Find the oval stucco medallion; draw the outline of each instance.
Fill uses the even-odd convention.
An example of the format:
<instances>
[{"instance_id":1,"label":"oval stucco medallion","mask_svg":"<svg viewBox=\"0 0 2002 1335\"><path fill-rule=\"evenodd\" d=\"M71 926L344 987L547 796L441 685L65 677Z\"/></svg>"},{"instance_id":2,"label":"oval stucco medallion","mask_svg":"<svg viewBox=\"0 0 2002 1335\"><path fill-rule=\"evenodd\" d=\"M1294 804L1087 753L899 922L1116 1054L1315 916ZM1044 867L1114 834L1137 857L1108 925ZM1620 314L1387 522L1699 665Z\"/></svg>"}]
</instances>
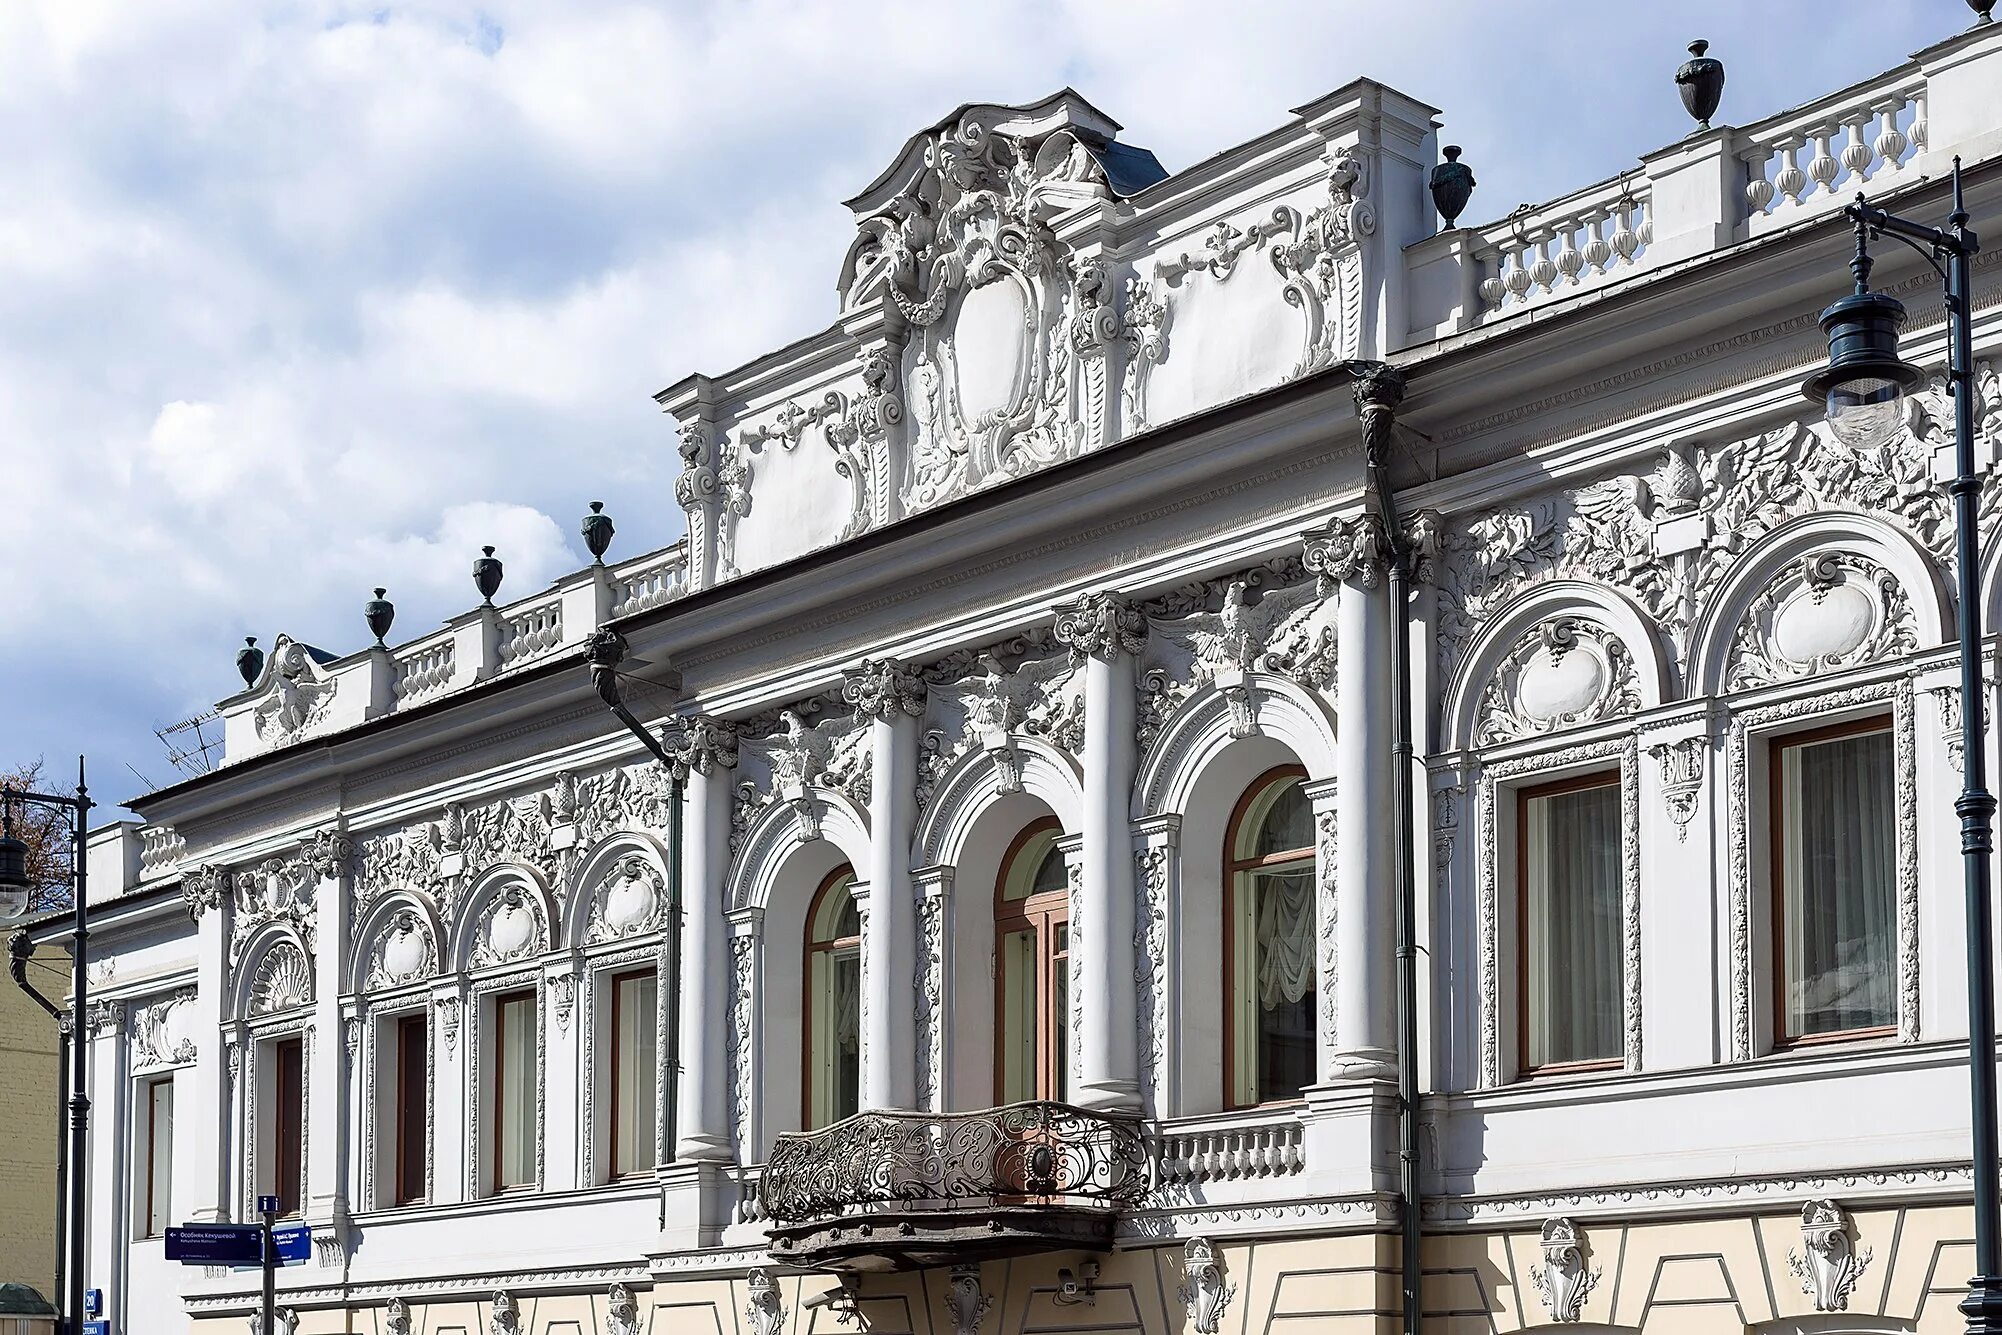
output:
<instances>
[{"instance_id":1,"label":"oval stucco medallion","mask_svg":"<svg viewBox=\"0 0 2002 1335\"><path fill-rule=\"evenodd\" d=\"M1801 590L1780 609L1773 621L1773 642L1779 653L1792 662L1807 663L1837 659L1857 649L1873 630L1877 615L1874 603L1862 590L1846 582L1821 590L1818 597L1812 590Z\"/></svg>"},{"instance_id":2,"label":"oval stucco medallion","mask_svg":"<svg viewBox=\"0 0 2002 1335\"><path fill-rule=\"evenodd\" d=\"M1021 280L1008 273L968 292L961 302L953 334L954 356L960 410L967 425L976 429L1015 412L1025 394L1030 355L1029 293Z\"/></svg>"},{"instance_id":3,"label":"oval stucco medallion","mask_svg":"<svg viewBox=\"0 0 2002 1335\"><path fill-rule=\"evenodd\" d=\"M1607 675L1605 666L1596 654L1573 647L1559 656L1547 649L1539 651L1523 668L1518 685L1518 696L1523 714L1539 722L1546 722L1580 713L1596 702L1605 688Z\"/></svg>"}]
</instances>

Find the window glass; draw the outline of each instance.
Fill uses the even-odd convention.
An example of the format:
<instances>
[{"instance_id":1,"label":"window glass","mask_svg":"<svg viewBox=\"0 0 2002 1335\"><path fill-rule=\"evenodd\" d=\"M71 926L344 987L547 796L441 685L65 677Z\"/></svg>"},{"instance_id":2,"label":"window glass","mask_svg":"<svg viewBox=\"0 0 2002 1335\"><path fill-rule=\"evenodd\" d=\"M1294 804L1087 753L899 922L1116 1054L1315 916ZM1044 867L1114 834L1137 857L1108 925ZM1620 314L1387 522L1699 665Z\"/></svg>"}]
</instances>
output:
<instances>
[{"instance_id":1,"label":"window glass","mask_svg":"<svg viewBox=\"0 0 2002 1335\"><path fill-rule=\"evenodd\" d=\"M1616 774L1558 788L1528 790L1521 795L1521 918L1524 1069L1619 1062L1623 1056L1623 978L1620 791Z\"/></svg>"},{"instance_id":2,"label":"window glass","mask_svg":"<svg viewBox=\"0 0 2002 1335\"><path fill-rule=\"evenodd\" d=\"M1228 949L1231 1001L1230 1101L1235 1107L1296 1098L1313 1079L1317 985L1315 953L1315 866L1312 807L1297 771L1283 771L1260 780L1240 806L1229 846L1237 851L1229 867L1230 903Z\"/></svg>"},{"instance_id":3,"label":"window glass","mask_svg":"<svg viewBox=\"0 0 2002 1335\"><path fill-rule=\"evenodd\" d=\"M300 1211L303 1169L304 1054L302 1039L289 1038L273 1043L273 1142L271 1193L278 1197L281 1215L295 1215Z\"/></svg>"},{"instance_id":4,"label":"window glass","mask_svg":"<svg viewBox=\"0 0 2002 1335\"><path fill-rule=\"evenodd\" d=\"M1782 892L1778 917L1781 1042L1895 1028L1896 835L1894 813L1894 745L1888 729L1784 745L1780 751L1778 771L1782 826L1778 859Z\"/></svg>"},{"instance_id":5,"label":"window glass","mask_svg":"<svg viewBox=\"0 0 2002 1335\"><path fill-rule=\"evenodd\" d=\"M498 996L495 1003L494 1123L495 1189L501 1191L535 1186L536 1175L537 1017L536 993L531 990Z\"/></svg>"},{"instance_id":6,"label":"window glass","mask_svg":"<svg viewBox=\"0 0 2002 1335\"><path fill-rule=\"evenodd\" d=\"M396 1205L410 1204L424 1200L427 1190L425 1165L428 1136L428 1038L426 1016L421 1013L398 1016L395 1023L395 1151L393 1195Z\"/></svg>"},{"instance_id":7,"label":"window glass","mask_svg":"<svg viewBox=\"0 0 2002 1335\"><path fill-rule=\"evenodd\" d=\"M612 1081L611 1170L614 1177L652 1170L655 1164L656 1098L656 1016L657 982L655 970L645 969L622 974L612 979Z\"/></svg>"},{"instance_id":8,"label":"window glass","mask_svg":"<svg viewBox=\"0 0 2002 1335\"><path fill-rule=\"evenodd\" d=\"M1061 829L1054 818L1045 818L1022 831L1004 859L996 892L997 998L1000 1057L996 1067L997 1101L1003 1104L1036 1100L1066 1100L1069 1095L1069 1015L1068 958L1069 870L1064 855L1055 844Z\"/></svg>"},{"instance_id":9,"label":"window glass","mask_svg":"<svg viewBox=\"0 0 2002 1335\"><path fill-rule=\"evenodd\" d=\"M855 879L851 869L841 867L822 884L810 915L807 1024L808 1080L805 1109L808 1129L825 1126L853 1115L859 1108L861 975L861 918L851 890Z\"/></svg>"},{"instance_id":10,"label":"window glass","mask_svg":"<svg viewBox=\"0 0 2002 1335\"><path fill-rule=\"evenodd\" d=\"M171 1198L173 1138L173 1083L170 1076L149 1081L143 1088L146 1170L145 1237L161 1236L172 1221Z\"/></svg>"}]
</instances>

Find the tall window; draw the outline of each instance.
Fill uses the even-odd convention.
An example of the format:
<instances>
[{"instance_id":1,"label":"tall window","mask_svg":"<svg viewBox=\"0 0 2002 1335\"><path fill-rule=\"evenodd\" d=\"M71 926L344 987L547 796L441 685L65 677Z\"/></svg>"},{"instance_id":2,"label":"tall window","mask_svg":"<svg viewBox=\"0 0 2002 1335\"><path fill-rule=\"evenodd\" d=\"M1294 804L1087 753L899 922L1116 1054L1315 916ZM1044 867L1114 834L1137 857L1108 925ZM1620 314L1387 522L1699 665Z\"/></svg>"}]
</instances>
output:
<instances>
[{"instance_id":1,"label":"tall window","mask_svg":"<svg viewBox=\"0 0 2002 1335\"><path fill-rule=\"evenodd\" d=\"M396 1017L393 1030L395 1071L394 1161L392 1167L393 1200L398 1206L421 1202L427 1195L426 1153L429 1131L429 1087L427 1015L421 1011Z\"/></svg>"},{"instance_id":2,"label":"tall window","mask_svg":"<svg viewBox=\"0 0 2002 1335\"><path fill-rule=\"evenodd\" d=\"M277 1041L271 1045L273 1106L272 1115L271 1194L277 1195L281 1215L295 1215L300 1211L303 1169L304 1123L304 1051L302 1038L292 1037Z\"/></svg>"},{"instance_id":3,"label":"tall window","mask_svg":"<svg viewBox=\"0 0 2002 1335\"><path fill-rule=\"evenodd\" d=\"M1775 746L1771 769L1773 785L1775 915L1776 1039L1779 1046L1888 1033L1895 1029L1895 882L1897 858L1894 812L1894 744L1885 720L1871 719L1796 735Z\"/></svg>"},{"instance_id":4,"label":"tall window","mask_svg":"<svg viewBox=\"0 0 2002 1335\"><path fill-rule=\"evenodd\" d=\"M144 1183L143 1219L146 1237L161 1236L172 1222L171 1195L173 1139L173 1081L170 1075L145 1082L141 1087L141 1125L144 1135Z\"/></svg>"},{"instance_id":5,"label":"tall window","mask_svg":"<svg viewBox=\"0 0 2002 1335\"><path fill-rule=\"evenodd\" d=\"M861 922L851 891L855 879L852 869L844 866L829 875L818 889L808 914L808 1003L806 1009L805 1075L805 1119L808 1130L823 1127L859 1111L861 972Z\"/></svg>"},{"instance_id":6,"label":"tall window","mask_svg":"<svg viewBox=\"0 0 2002 1335\"><path fill-rule=\"evenodd\" d=\"M1521 790L1518 799L1518 954L1520 1034L1519 1062L1524 1074L1618 1066L1623 1059L1622 843L1619 774L1602 773Z\"/></svg>"},{"instance_id":7,"label":"tall window","mask_svg":"<svg viewBox=\"0 0 2002 1335\"><path fill-rule=\"evenodd\" d=\"M656 1096L656 1031L657 973L650 967L616 975L610 979L611 1081L610 1167L613 1178L652 1170L655 1165Z\"/></svg>"},{"instance_id":8,"label":"tall window","mask_svg":"<svg viewBox=\"0 0 2002 1335\"><path fill-rule=\"evenodd\" d=\"M1054 818L1045 818L1022 831L1004 859L996 896L997 1008L1000 1018L996 1094L1000 1103L1067 1099L1069 1075L1069 899L1067 866L1055 843L1061 829Z\"/></svg>"},{"instance_id":9,"label":"tall window","mask_svg":"<svg viewBox=\"0 0 2002 1335\"><path fill-rule=\"evenodd\" d=\"M1313 1078L1316 997L1313 814L1303 787L1304 771L1290 766L1270 771L1251 786L1234 813L1226 846L1228 895L1224 947L1230 984L1230 1013L1226 1031L1226 1066L1232 1107L1295 1099Z\"/></svg>"},{"instance_id":10,"label":"tall window","mask_svg":"<svg viewBox=\"0 0 2002 1335\"><path fill-rule=\"evenodd\" d=\"M530 989L496 996L494 1003L495 1024L492 1103L493 1187L497 1192L534 1187L536 1179L538 1017L536 991Z\"/></svg>"}]
</instances>

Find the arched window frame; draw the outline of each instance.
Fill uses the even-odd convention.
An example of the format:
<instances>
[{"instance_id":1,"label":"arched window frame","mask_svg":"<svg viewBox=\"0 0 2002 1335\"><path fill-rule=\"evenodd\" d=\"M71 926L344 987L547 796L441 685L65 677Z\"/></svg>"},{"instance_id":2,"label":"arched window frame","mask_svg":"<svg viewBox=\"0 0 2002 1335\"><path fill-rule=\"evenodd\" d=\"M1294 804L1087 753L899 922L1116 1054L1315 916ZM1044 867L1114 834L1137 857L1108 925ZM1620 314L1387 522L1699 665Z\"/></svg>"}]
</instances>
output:
<instances>
[{"instance_id":1,"label":"arched window frame","mask_svg":"<svg viewBox=\"0 0 2002 1335\"><path fill-rule=\"evenodd\" d=\"M828 873L817 888L807 911L802 977L804 998L801 1084L803 1129L816 1130L851 1114L833 1115L835 1094L832 1085L832 1036L823 1032L830 1019L828 980L820 976L840 957L854 958L859 972L863 945L859 916L851 891L856 879L852 866L844 862ZM838 935L842 898L857 910L858 921L855 935ZM860 1052L858 1047L858 1095Z\"/></svg>"},{"instance_id":2,"label":"arched window frame","mask_svg":"<svg viewBox=\"0 0 2002 1335\"><path fill-rule=\"evenodd\" d=\"M1308 771L1295 763L1269 768L1248 785L1231 813L1222 850L1224 898L1222 956L1227 1011L1223 1028L1223 1060L1226 1110L1297 1103L1299 1094L1261 1100L1258 1092L1255 1054L1248 1081L1239 1069L1240 1051L1248 1037L1256 1043L1256 1000L1251 977L1254 967L1239 958L1249 909L1249 872L1304 864L1314 880L1316 851L1310 830L1308 842L1301 847L1260 855L1244 851L1254 844L1271 809L1288 784L1298 787L1305 784ZM1318 1016L1319 989L1329 981L1316 976L1309 1013Z\"/></svg>"},{"instance_id":3,"label":"arched window frame","mask_svg":"<svg viewBox=\"0 0 2002 1335\"><path fill-rule=\"evenodd\" d=\"M997 1105L1041 1097L1062 1101L1069 1092L1069 986L1062 988L1063 1004L1058 1005L1057 973L1068 968L1069 878L1059 887L1037 891L1036 881L1050 857L1065 865L1056 841L1064 834L1060 821L1052 815L1032 822L1017 835L1002 858L994 890L995 1014L994 1092ZM1020 1040L1019 1021L1008 1004L1008 971L1002 954L1011 936L1030 932L1034 943L1036 1000L1034 1047L1037 1070L1028 1076L1026 1089L1009 1091L1007 1051Z\"/></svg>"}]
</instances>

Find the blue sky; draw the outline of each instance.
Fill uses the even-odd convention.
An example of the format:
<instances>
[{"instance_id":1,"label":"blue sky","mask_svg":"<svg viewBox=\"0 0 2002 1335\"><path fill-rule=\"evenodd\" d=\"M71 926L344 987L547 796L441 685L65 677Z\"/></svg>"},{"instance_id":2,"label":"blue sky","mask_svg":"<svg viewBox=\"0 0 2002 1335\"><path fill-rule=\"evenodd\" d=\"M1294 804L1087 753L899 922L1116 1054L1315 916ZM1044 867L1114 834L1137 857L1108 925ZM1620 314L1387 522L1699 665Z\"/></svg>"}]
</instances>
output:
<instances>
[{"instance_id":1,"label":"blue sky","mask_svg":"<svg viewBox=\"0 0 2002 1335\"><path fill-rule=\"evenodd\" d=\"M850 225L838 202L872 178L909 134L964 100L1021 101L1073 84L1174 170L1285 121L1287 109L1364 74L1443 108L1442 141L1462 144L1481 184L1464 220L1479 223L1617 171L1689 129L1671 78L1689 40L1706 37L1729 71L1719 121L1749 122L1891 66L1971 20L1963 0L1688 0L1633 6L1553 0L913 2L735 0L704 5L587 0L348 5L330 0L11 0L0 8L0 491L11 528L0 641L0 765L89 753L98 797L114 801L176 778L152 732L230 692L241 636L286 633L343 653L365 643L359 608L375 584L389 586L404 639L475 603L468 571L479 545L497 545L513 597L586 560L575 524L593 498L617 519L616 558L675 537L673 435L649 395L692 370L719 371L829 322Z\"/></svg>"}]
</instances>

